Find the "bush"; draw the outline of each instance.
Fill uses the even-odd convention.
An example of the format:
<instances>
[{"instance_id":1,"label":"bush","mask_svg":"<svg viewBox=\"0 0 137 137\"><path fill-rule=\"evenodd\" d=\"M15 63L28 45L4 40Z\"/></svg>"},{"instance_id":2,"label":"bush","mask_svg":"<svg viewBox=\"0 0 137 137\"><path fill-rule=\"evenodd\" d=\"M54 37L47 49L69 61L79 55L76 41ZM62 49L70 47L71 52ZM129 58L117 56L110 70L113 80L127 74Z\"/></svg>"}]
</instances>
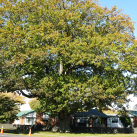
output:
<instances>
[{"instance_id":1,"label":"bush","mask_svg":"<svg viewBox=\"0 0 137 137\"><path fill-rule=\"evenodd\" d=\"M125 127L128 127L128 125L131 125L131 119L128 117L120 117L121 122L122 122Z\"/></svg>"}]
</instances>

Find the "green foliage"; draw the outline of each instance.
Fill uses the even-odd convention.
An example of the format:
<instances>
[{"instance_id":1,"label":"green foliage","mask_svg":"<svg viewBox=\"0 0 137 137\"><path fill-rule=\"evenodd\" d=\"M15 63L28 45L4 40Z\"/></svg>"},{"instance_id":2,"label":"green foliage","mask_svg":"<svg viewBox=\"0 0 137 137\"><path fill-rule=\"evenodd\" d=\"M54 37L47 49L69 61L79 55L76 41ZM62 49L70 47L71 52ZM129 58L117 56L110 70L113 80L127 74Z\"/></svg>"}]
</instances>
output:
<instances>
[{"instance_id":1,"label":"green foliage","mask_svg":"<svg viewBox=\"0 0 137 137\"><path fill-rule=\"evenodd\" d=\"M35 98L35 99L30 100L29 103L30 106L32 110L39 111L40 102Z\"/></svg>"},{"instance_id":2,"label":"green foliage","mask_svg":"<svg viewBox=\"0 0 137 137\"><path fill-rule=\"evenodd\" d=\"M10 121L15 121L13 120L17 119L16 115L19 111L19 109L17 105L20 104L20 101L15 100L11 99L12 98L7 96L3 94L1 95L0 96L0 122L4 123L5 122L9 120Z\"/></svg>"},{"instance_id":3,"label":"green foliage","mask_svg":"<svg viewBox=\"0 0 137 137\"><path fill-rule=\"evenodd\" d=\"M127 127L130 125L131 125L131 119L128 117L120 117L120 119L124 126Z\"/></svg>"},{"instance_id":4,"label":"green foliage","mask_svg":"<svg viewBox=\"0 0 137 137\"><path fill-rule=\"evenodd\" d=\"M95 2L91 0L64 0L29 0L8 2L6 1L1 2L0 11L0 74L1 78L0 85L0 90L10 92L16 91L28 97L33 98L37 97L40 102L41 111L46 112L50 112L53 114L59 114L59 118L62 118L67 115L80 111L88 110L94 107L101 110L104 107L112 106L112 103L119 107L124 103L128 101L126 97L134 91L131 81L132 79L132 74L136 74L136 65L137 55L136 50L137 46L133 32L134 30L134 25L129 16L123 14L114 7L110 10L106 8L101 7ZM126 71L129 75L125 76Z\"/></svg>"},{"instance_id":5,"label":"green foliage","mask_svg":"<svg viewBox=\"0 0 137 137\"><path fill-rule=\"evenodd\" d=\"M131 125L131 120L129 116L128 118L128 116L130 112L125 109L127 108L123 107L121 109L117 111L118 115L120 115L120 119L124 126L127 127L130 125Z\"/></svg>"}]
</instances>

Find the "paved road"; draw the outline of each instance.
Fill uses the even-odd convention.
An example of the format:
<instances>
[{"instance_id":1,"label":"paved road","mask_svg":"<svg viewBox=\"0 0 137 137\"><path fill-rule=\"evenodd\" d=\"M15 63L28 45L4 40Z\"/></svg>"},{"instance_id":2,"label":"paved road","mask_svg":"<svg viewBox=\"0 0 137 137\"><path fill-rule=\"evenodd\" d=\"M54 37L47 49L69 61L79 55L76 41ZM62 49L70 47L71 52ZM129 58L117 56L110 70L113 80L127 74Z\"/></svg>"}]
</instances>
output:
<instances>
[{"instance_id":1,"label":"paved road","mask_svg":"<svg viewBox=\"0 0 137 137\"><path fill-rule=\"evenodd\" d=\"M0 133L0 137L28 137L28 134L27 136L19 135L6 134L5 133L3 134Z\"/></svg>"}]
</instances>

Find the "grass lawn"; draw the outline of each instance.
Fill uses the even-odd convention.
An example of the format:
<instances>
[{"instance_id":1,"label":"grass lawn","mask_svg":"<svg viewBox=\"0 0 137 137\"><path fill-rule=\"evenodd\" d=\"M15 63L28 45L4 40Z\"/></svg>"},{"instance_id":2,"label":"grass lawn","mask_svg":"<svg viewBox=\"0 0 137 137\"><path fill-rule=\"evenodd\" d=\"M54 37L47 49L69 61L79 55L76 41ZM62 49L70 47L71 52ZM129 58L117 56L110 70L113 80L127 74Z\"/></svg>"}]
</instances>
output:
<instances>
[{"instance_id":1,"label":"grass lawn","mask_svg":"<svg viewBox=\"0 0 137 137\"><path fill-rule=\"evenodd\" d=\"M98 134L82 133L55 133L47 131L32 131L32 132L31 136L34 137L137 137L137 134L122 134L124 133L120 134ZM5 128L4 133L13 134L17 134L24 135L28 136L29 132L30 131L15 130L8 130L6 129Z\"/></svg>"},{"instance_id":2,"label":"grass lawn","mask_svg":"<svg viewBox=\"0 0 137 137\"><path fill-rule=\"evenodd\" d=\"M137 134L97 134L83 133L75 133L77 134L73 133L59 133L45 132L36 132L38 133L33 133L32 136L41 137L137 137Z\"/></svg>"}]
</instances>

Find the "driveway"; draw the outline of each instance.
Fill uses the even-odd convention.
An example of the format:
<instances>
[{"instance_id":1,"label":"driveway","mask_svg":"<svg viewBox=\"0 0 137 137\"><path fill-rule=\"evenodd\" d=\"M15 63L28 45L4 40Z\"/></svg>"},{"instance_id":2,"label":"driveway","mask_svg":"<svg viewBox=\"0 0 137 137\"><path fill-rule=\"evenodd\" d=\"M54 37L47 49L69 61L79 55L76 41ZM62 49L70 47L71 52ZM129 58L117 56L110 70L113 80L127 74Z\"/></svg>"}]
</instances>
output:
<instances>
[{"instance_id":1,"label":"driveway","mask_svg":"<svg viewBox=\"0 0 137 137\"><path fill-rule=\"evenodd\" d=\"M15 135L7 134L3 133L5 134L0 134L0 137L28 137L28 134L27 136L21 135Z\"/></svg>"}]
</instances>

